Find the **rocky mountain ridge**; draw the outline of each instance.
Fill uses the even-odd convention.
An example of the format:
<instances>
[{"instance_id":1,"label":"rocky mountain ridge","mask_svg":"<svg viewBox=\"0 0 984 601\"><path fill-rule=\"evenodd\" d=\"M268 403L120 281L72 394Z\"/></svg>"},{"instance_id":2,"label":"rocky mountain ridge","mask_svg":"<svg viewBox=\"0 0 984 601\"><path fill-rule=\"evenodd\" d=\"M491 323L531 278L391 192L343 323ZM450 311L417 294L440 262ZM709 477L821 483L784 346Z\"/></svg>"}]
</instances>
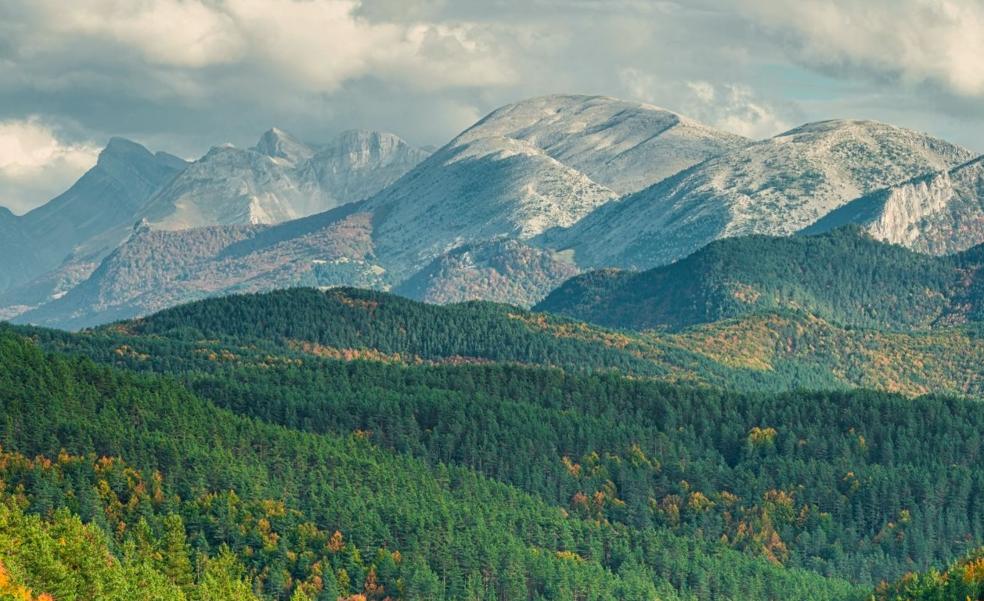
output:
<instances>
[{"instance_id":1,"label":"rocky mountain ridge","mask_svg":"<svg viewBox=\"0 0 984 601\"><path fill-rule=\"evenodd\" d=\"M617 267L643 269L677 260L718 238L752 234L790 235L862 195L931 172L948 169L972 159L971 151L918 132L870 121L827 121L805 125L705 162L607 206L550 240L550 247L573 250L577 263L585 267Z\"/></svg>"},{"instance_id":2,"label":"rocky mountain ridge","mask_svg":"<svg viewBox=\"0 0 984 601\"><path fill-rule=\"evenodd\" d=\"M716 239L760 233L790 236L817 222L820 229L861 222L872 235L931 253L966 248L982 237L979 166L968 150L924 134L876 122L841 120L807 124L769 139L753 142L715 130L658 107L594 96L548 96L498 108L421 162L394 135L349 131L324 147L305 144L278 129L267 132L253 149L217 148L173 179L152 198L143 214L151 228L170 232L164 237L136 234L77 292L66 287L49 305L27 313L20 320L73 327L142 314L204 296L296 286L368 286L438 303L485 299L531 307L570 276L598 267L644 268L677 261ZM184 226L201 222L234 229L252 223L249 235L213 246L202 241L218 234ZM367 188L390 179L394 181L366 199L297 219L285 219L315 208L303 204L358 199ZM158 280L135 277L134 257L144 261L161 248L178 255L148 266ZM870 200L885 190L896 190L890 203ZM196 278L199 273L210 274L207 284ZM336 190L331 200L318 192Z\"/></svg>"}]
</instances>

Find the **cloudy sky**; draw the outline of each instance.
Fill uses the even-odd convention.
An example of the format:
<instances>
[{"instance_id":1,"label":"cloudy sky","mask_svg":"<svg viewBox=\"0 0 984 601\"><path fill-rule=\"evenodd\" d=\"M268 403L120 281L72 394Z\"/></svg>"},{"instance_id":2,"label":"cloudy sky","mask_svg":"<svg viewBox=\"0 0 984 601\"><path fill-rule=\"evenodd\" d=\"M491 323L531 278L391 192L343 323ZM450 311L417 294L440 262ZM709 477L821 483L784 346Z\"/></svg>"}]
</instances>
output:
<instances>
[{"instance_id":1,"label":"cloudy sky","mask_svg":"<svg viewBox=\"0 0 984 601\"><path fill-rule=\"evenodd\" d=\"M0 1L0 204L20 213L49 199L90 167L109 136L120 135L190 158L219 143L251 145L266 128L276 125L314 143L350 127L390 130L419 145L439 145L495 107L527 97L553 93L601 94L653 103L746 136L766 137L803 122L829 118L871 118L923 130L984 152L984 4L977 0L481 0L16 0Z\"/></svg>"}]
</instances>

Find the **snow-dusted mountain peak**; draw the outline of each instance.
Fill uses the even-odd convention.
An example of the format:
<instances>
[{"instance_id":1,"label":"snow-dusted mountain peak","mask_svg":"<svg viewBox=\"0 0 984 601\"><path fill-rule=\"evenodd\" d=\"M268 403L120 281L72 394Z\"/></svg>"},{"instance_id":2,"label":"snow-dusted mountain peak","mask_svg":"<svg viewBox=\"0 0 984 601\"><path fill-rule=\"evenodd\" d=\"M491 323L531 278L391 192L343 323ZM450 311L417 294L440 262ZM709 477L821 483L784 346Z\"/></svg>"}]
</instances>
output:
<instances>
[{"instance_id":1,"label":"snow-dusted mountain peak","mask_svg":"<svg viewBox=\"0 0 984 601\"><path fill-rule=\"evenodd\" d=\"M153 156L151 152L141 144L125 138L115 136L110 138L107 144L99 154L100 159L107 158L124 157L137 155L146 156Z\"/></svg>"},{"instance_id":2,"label":"snow-dusted mountain peak","mask_svg":"<svg viewBox=\"0 0 984 601\"><path fill-rule=\"evenodd\" d=\"M282 159L292 164L296 164L310 158L315 154L315 150L309 146L301 142L295 137L281 129L274 127L264 133L259 140L254 148L257 152L275 159Z\"/></svg>"},{"instance_id":3,"label":"snow-dusted mountain peak","mask_svg":"<svg viewBox=\"0 0 984 601\"><path fill-rule=\"evenodd\" d=\"M365 169L386 166L399 167L405 165L413 166L429 156L429 152L412 147L403 139L392 133L363 129L353 129L342 132L329 142L320 148L314 162L337 162L350 169Z\"/></svg>"},{"instance_id":4,"label":"snow-dusted mountain peak","mask_svg":"<svg viewBox=\"0 0 984 601\"><path fill-rule=\"evenodd\" d=\"M553 95L529 99L497 109L453 140L450 146L458 146L478 139L505 138L525 143L566 165L580 171L595 181L619 193L635 191L706 159L744 146L749 141L738 136L717 130L660 107L602 96L568 95Z\"/></svg>"},{"instance_id":5,"label":"snow-dusted mountain peak","mask_svg":"<svg viewBox=\"0 0 984 601\"><path fill-rule=\"evenodd\" d=\"M378 251L396 274L415 269L463 243L473 244L503 236L527 239L554 228L570 226L604 204L687 167L749 144L745 139L714 130L657 107L598 96L557 95L530 99L497 109L452 140L392 186L367 201L367 207L377 213L375 237Z\"/></svg>"},{"instance_id":6,"label":"snow-dusted mountain peak","mask_svg":"<svg viewBox=\"0 0 984 601\"><path fill-rule=\"evenodd\" d=\"M255 147L243 149L228 145L214 147L156 195L149 203L143 215L157 228L172 230L214 225L269 224L300 218L365 198L385 187L426 157L427 153L413 148L395 135L368 131L345 132L324 146L307 145L281 129L273 128L263 134Z\"/></svg>"}]
</instances>

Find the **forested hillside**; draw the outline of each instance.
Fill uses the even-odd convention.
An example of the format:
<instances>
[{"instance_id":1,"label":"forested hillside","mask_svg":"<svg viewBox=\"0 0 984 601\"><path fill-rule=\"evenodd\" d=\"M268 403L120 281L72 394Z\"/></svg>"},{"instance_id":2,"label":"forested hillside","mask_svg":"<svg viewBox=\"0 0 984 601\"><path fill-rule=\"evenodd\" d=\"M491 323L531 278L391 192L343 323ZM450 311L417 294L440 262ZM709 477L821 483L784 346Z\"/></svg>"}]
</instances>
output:
<instances>
[{"instance_id":1,"label":"forested hillside","mask_svg":"<svg viewBox=\"0 0 984 601\"><path fill-rule=\"evenodd\" d=\"M175 513L163 520L165 531L161 539L153 539L146 520L138 522L136 533L113 553L114 540L107 531L92 523L86 524L63 508L41 517L35 512L25 514L25 507L39 502L26 496L34 491L22 486L15 495L0 490L0 599L20 601L55 601L65 599L112 601L179 601L187 599L217 601L249 601L258 599L252 593L250 580L238 559L226 548L212 557L196 552L193 563L181 520ZM1 453L4 476L35 470L44 477L57 472L63 476L76 472L82 458L60 454L56 463L46 458L31 459L11 453ZM109 480L103 479L100 484L108 485Z\"/></svg>"},{"instance_id":2,"label":"forested hillside","mask_svg":"<svg viewBox=\"0 0 984 601\"><path fill-rule=\"evenodd\" d=\"M157 598L330 600L493 599L855 599L886 594L910 572L946 565L984 543L984 463L980 458L984 417L977 400L984 349L976 326L942 326L910 333L838 325L807 312L783 309L666 332L620 332L504 305L476 302L439 307L373 291L297 289L200 301L137 320L77 333L9 326L0 329L0 504L16 533L0 556L11 591L81 599L97 586L112 600L140 572ZM78 557L52 554L42 563L27 560L55 531L102 541ZM86 557L102 557L106 568L86 578L68 577ZM924 395L937 389L958 393L965 398Z\"/></svg>"},{"instance_id":3,"label":"forested hillside","mask_svg":"<svg viewBox=\"0 0 984 601\"><path fill-rule=\"evenodd\" d=\"M38 329L37 334L58 348L78 351L135 368L165 371L178 368L171 363L208 356L258 364L271 359L310 360L314 358L365 359L407 364L486 363L492 361L561 367L573 371L610 370L667 381L750 391L841 389L859 386L916 395L938 390L969 396L984 392L979 366L984 362L984 344L976 326L941 327L925 332L891 332L870 328L843 327L798 310L756 314L689 328L680 332L617 332L555 316L532 313L505 305L477 302L446 306L427 305L384 293L353 289L297 289L208 300L167 310L144 319L112 325L76 336Z\"/></svg>"},{"instance_id":4,"label":"forested hillside","mask_svg":"<svg viewBox=\"0 0 984 601\"><path fill-rule=\"evenodd\" d=\"M823 234L787 238L760 236L739 237L716 241L677 263L639 273L609 270L590 273L568 280L534 309L558 313L605 326L638 329L664 328L673 329L759 312L786 309L802 310L843 325L907 330L980 319L981 305L979 270L982 264L980 246L954 256L935 257L919 254L898 246L877 241L854 225Z\"/></svg>"},{"instance_id":5,"label":"forested hillside","mask_svg":"<svg viewBox=\"0 0 984 601\"><path fill-rule=\"evenodd\" d=\"M779 579L800 570L869 585L951 560L984 541L978 499L984 498L978 448L984 420L976 402L927 397L915 399L875 392L739 394L671 385L587 368L617 365L613 358L632 357L639 368L660 364L629 348L655 348L644 336L609 345L621 335L507 307L477 303L438 308L371 292L296 290L207 301L81 334L19 329L49 349L88 356L126 369L170 374L182 416L170 435L186 439L198 426L240 420L234 414L289 428L278 435L303 441L337 440L330 465L344 465L349 454L372 451L375 462L400 460L378 468L429 480L452 468L486 483L500 482L543 512L628 537L624 545L664 551L636 556L657 586L705 598L772 598L739 595L748 574L732 578L705 573L721 556ZM175 468L160 469L161 456L193 468L198 486L180 496L235 489L237 496L289 502L282 494L249 481L250 464L269 465L248 440L215 438L209 425L203 438L218 443L199 451L205 458L233 446L225 467L178 453L112 451L145 474L147 462L171 477ZM308 498L305 470L279 455L264 476L295 500L299 517L326 503L342 508L335 496ZM531 522L501 517L523 544L575 553L618 575L617 569L579 540L583 533L532 541L526 538ZM50 444L15 451L52 457L64 446L73 454L106 453L105 448L67 446L56 428L43 435L40 420L35 433ZM708 557L697 567L683 568L675 545L696 545ZM321 531L361 532L354 509L336 522L317 524ZM412 515L385 503L375 523L390 535L394 516ZM369 533L358 539L363 558L374 555L380 540ZM690 330L672 339L697 346L707 330ZM246 570L264 586L266 565L248 559ZM356 477L362 512L377 504ZM536 367L536 363L574 366L578 355L597 361L574 369ZM721 343L703 342L700 346L728 355ZM170 412L169 405L154 401L152 415ZM402 480L392 485L412 491L422 484ZM126 376L134 382L161 382L152 376ZM470 499L494 499L477 488ZM94 425L86 437L111 428ZM282 443L264 442L259 448L274 449ZM310 577L287 569L295 580ZM744 328L748 321L718 327ZM330 481L349 476L332 471ZM393 474L371 476L390 482Z\"/></svg>"},{"instance_id":6,"label":"forested hillside","mask_svg":"<svg viewBox=\"0 0 984 601\"><path fill-rule=\"evenodd\" d=\"M858 590L842 581L783 567L754 553L743 553L702 537L681 536L657 526L633 527L612 519L557 504L515 486L497 482L464 465L413 458L374 442L378 434L360 429L323 435L319 426L303 432L234 414L192 394L175 381L99 367L86 360L45 356L30 343L6 332L0 340L0 410L5 453L2 463L4 486L28 512L51 519L62 507L105 531L109 546L126 565L128 548L153 545L142 553L171 566L167 581L193 591L203 576L187 568L188 562L222 561L228 551L246 568L241 578L225 576L231 582L251 580L253 590L263 598L368 599L674 599L694 595L704 599L768 599L789 593L803 599L858 599ZM40 592L55 578L41 566L14 566L18 585Z\"/></svg>"}]
</instances>

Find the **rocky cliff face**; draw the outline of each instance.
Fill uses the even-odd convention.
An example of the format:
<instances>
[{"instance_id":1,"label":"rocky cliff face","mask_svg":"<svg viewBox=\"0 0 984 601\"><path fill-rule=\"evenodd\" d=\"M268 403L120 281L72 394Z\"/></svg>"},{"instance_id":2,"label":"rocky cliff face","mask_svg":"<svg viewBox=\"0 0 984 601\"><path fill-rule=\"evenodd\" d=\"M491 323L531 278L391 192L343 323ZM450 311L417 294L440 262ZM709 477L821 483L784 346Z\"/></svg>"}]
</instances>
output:
<instances>
[{"instance_id":1,"label":"rocky cliff face","mask_svg":"<svg viewBox=\"0 0 984 601\"><path fill-rule=\"evenodd\" d=\"M943 170L874 192L851 202L805 229L804 233L817 233L850 223L861 224L875 238L909 247L915 250L932 254L947 254L964 250L984 242L984 156L949 170Z\"/></svg>"}]
</instances>

